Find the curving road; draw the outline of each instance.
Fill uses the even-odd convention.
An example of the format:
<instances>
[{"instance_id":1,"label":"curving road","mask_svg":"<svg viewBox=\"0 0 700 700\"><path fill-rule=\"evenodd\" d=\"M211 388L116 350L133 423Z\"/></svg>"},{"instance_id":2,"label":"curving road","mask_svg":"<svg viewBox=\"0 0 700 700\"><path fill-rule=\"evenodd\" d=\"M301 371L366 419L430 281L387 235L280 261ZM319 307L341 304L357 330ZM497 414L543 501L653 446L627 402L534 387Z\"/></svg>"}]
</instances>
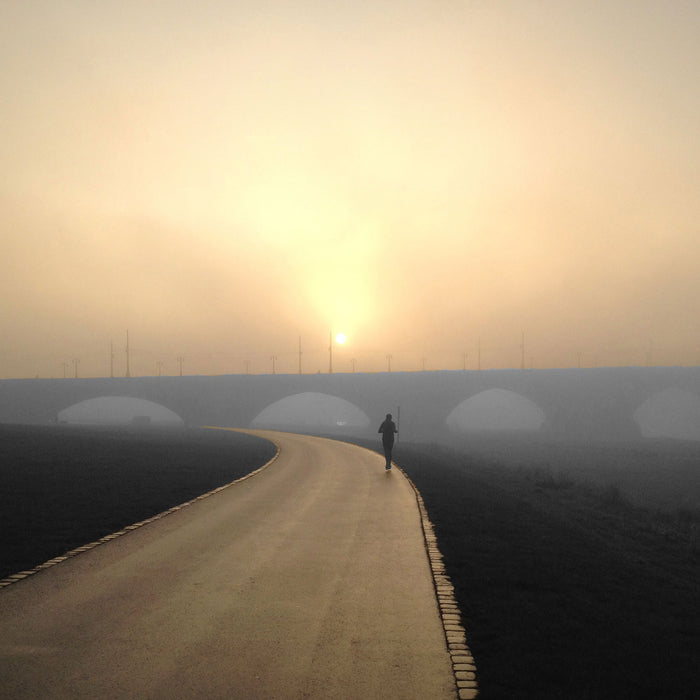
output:
<instances>
[{"instance_id":1,"label":"curving road","mask_svg":"<svg viewBox=\"0 0 700 700\"><path fill-rule=\"evenodd\" d=\"M455 698L455 685L421 531L419 514L412 488L399 472L385 473L381 456L345 443L293 434L251 431L275 441L281 449L278 459L257 475L132 532L0 590L0 698L416 698Z\"/></svg>"}]
</instances>

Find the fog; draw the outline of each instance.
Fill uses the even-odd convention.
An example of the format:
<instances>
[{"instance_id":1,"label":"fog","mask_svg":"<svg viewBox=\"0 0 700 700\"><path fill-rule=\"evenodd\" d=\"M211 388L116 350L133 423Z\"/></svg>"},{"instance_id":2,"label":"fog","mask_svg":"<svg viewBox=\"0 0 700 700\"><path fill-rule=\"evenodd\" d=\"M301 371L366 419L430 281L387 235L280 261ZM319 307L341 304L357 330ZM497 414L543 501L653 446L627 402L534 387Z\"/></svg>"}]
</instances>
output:
<instances>
[{"instance_id":1,"label":"fog","mask_svg":"<svg viewBox=\"0 0 700 700\"><path fill-rule=\"evenodd\" d=\"M250 426L291 430L373 433L387 412L393 413L400 422L402 440L431 441L447 434L508 433L589 442L666 438L700 441L700 368L612 368L573 370L509 370L355 374L280 375L62 380L0 380L0 422L84 422L183 421L188 425Z\"/></svg>"},{"instance_id":2,"label":"fog","mask_svg":"<svg viewBox=\"0 0 700 700\"><path fill-rule=\"evenodd\" d=\"M123 425L128 424L135 425L180 426L184 424L183 419L166 407L148 400L129 397L107 396L82 401L59 412L57 418L59 423L90 425Z\"/></svg>"},{"instance_id":3,"label":"fog","mask_svg":"<svg viewBox=\"0 0 700 700\"><path fill-rule=\"evenodd\" d=\"M446 420L447 426L455 432L519 432L538 431L546 419L541 409L532 401L521 395L511 391L500 389L493 389L482 392L460 403L449 415Z\"/></svg>"},{"instance_id":4,"label":"fog","mask_svg":"<svg viewBox=\"0 0 700 700\"><path fill-rule=\"evenodd\" d=\"M353 404L341 398L315 392L305 392L280 399L267 407L252 420L251 426L258 428L274 428L290 430L316 430L323 431L329 429L336 431L346 429L350 431L367 428L370 424L370 419L363 411Z\"/></svg>"},{"instance_id":5,"label":"fog","mask_svg":"<svg viewBox=\"0 0 700 700\"><path fill-rule=\"evenodd\" d=\"M603 486L614 484L638 503L667 508L696 508L700 497L700 368L623 368L594 370L448 372L200 377L98 380L0 380L0 422L48 422L54 420L75 424L156 426L160 424L274 429L367 440L382 449L376 430L387 412L393 413L401 434L395 457L399 465L401 445L415 443L451 447L471 459L484 459L487 464L534 470L543 483L557 485L558 474L569 475L560 483L580 479Z\"/></svg>"},{"instance_id":6,"label":"fog","mask_svg":"<svg viewBox=\"0 0 700 700\"><path fill-rule=\"evenodd\" d=\"M700 396L686 390L677 388L670 388L655 394L648 399L635 411L634 418L644 437L665 437L686 440L700 440Z\"/></svg>"},{"instance_id":7,"label":"fog","mask_svg":"<svg viewBox=\"0 0 700 700\"><path fill-rule=\"evenodd\" d=\"M697 224L700 219L700 2L464 0L225 2L11 0L0 5L0 90L3 97L0 148L0 315L3 321L0 378L137 376L189 374L272 373L296 372L326 371L329 333L345 333L348 342L334 348L335 372L383 372L390 354L393 371L697 364L700 344L700 241ZM131 333L128 373L125 331Z\"/></svg>"}]
</instances>

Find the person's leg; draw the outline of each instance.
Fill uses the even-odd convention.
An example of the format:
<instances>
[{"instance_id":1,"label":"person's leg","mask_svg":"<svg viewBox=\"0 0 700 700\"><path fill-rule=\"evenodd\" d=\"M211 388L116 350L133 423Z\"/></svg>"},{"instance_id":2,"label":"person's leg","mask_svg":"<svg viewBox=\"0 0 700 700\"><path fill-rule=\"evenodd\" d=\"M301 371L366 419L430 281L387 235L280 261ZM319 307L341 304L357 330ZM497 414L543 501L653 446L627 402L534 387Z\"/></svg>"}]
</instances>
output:
<instances>
[{"instance_id":1,"label":"person's leg","mask_svg":"<svg viewBox=\"0 0 700 700\"><path fill-rule=\"evenodd\" d=\"M392 447L387 445L384 446L384 447L386 463L385 468L387 470L391 469L392 453Z\"/></svg>"}]
</instances>

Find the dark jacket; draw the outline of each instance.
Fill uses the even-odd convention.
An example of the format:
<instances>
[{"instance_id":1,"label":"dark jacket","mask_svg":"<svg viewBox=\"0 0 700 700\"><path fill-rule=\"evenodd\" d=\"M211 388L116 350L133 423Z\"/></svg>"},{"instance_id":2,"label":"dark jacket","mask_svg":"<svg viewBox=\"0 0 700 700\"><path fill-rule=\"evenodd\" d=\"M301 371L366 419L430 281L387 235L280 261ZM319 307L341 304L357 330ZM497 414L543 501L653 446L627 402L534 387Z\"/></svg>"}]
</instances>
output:
<instances>
[{"instance_id":1,"label":"dark jacket","mask_svg":"<svg viewBox=\"0 0 700 700\"><path fill-rule=\"evenodd\" d=\"M394 441L394 434L398 432L394 423L393 420L385 419L380 426L377 433L382 433L382 440L383 444L389 446L393 445Z\"/></svg>"}]
</instances>

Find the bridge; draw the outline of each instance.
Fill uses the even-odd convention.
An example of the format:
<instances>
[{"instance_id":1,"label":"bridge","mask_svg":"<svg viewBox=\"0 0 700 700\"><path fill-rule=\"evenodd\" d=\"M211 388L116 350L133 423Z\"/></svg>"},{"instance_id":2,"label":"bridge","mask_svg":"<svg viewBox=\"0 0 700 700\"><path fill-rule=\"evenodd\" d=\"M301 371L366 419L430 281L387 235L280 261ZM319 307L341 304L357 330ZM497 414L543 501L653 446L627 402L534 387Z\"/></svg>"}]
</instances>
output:
<instances>
[{"instance_id":1,"label":"bridge","mask_svg":"<svg viewBox=\"0 0 700 700\"><path fill-rule=\"evenodd\" d=\"M700 406L700 367L613 368L522 370L440 371L297 375L246 375L114 378L0 380L0 422L45 423L56 421L59 412L76 403L96 397L121 396L144 399L163 405L177 414L189 425L210 425L248 427L265 408L286 397L311 392L333 396L354 404L369 417L369 428L338 426L337 433L373 433L386 412L401 411L401 433L406 439L431 440L445 435L449 414L463 402L495 389L508 392L533 402L544 415L540 432L558 438L582 440L627 440L641 437L640 427L635 420L635 412L650 399L670 390L682 393ZM700 414L695 405L684 418L695 425L700 438Z\"/></svg>"}]
</instances>

